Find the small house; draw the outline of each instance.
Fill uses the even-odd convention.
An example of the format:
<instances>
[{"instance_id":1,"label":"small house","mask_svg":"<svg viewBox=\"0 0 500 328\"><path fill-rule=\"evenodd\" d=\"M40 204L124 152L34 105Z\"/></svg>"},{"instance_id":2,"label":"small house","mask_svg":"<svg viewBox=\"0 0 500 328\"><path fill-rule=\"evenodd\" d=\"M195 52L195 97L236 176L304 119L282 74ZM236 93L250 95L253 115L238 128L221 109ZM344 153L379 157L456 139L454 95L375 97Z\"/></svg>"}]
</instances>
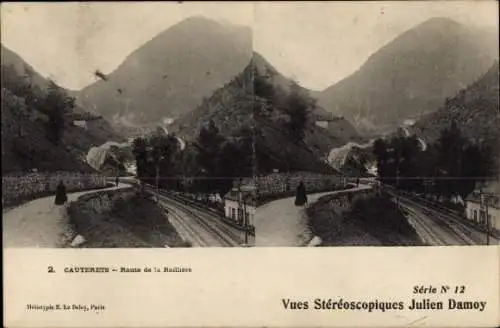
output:
<instances>
[{"instance_id":1,"label":"small house","mask_svg":"<svg viewBox=\"0 0 500 328\"><path fill-rule=\"evenodd\" d=\"M256 186L252 183L243 183L237 182L229 192L224 197L224 204L225 216L230 219L243 226L254 226L255 211L257 206L256 197Z\"/></svg>"},{"instance_id":2,"label":"small house","mask_svg":"<svg viewBox=\"0 0 500 328\"><path fill-rule=\"evenodd\" d=\"M74 125L82 128L87 129L87 122L84 120L77 120L73 121L73 123Z\"/></svg>"},{"instance_id":3,"label":"small house","mask_svg":"<svg viewBox=\"0 0 500 328\"><path fill-rule=\"evenodd\" d=\"M493 193L474 191L465 200L467 218L476 224L484 226L490 225L490 227L500 232L500 206L499 195Z\"/></svg>"}]
</instances>

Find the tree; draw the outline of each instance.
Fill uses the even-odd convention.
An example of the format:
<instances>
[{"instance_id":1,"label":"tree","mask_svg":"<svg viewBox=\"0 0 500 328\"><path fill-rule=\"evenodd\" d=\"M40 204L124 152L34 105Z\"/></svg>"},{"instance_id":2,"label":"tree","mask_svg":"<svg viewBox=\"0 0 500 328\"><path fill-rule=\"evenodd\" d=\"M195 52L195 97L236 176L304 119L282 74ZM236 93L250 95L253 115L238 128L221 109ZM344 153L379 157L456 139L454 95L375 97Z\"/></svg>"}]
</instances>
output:
<instances>
[{"instance_id":1,"label":"tree","mask_svg":"<svg viewBox=\"0 0 500 328\"><path fill-rule=\"evenodd\" d=\"M133 149L132 150L136 160L137 177L141 180L143 180L147 175L147 145L145 139L139 137L139 138L134 139L132 147Z\"/></svg>"},{"instance_id":2,"label":"tree","mask_svg":"<svg viewBox=\"0 0 500 328\"><path fill-rule=\"evenodd\" d=\"M482 164L483 158L481 150L479 145L475 144L470 144L465 148L463 158L461 169L461 174L462 180L459 186L458 192L462 197L466 197L469 193L473 191L475 186L476 180L481 177L483 173Z\"/></svg>"},{"instance_id":3,"label":"tree","mask_svg":"<svg viewBox=\"0 0 500 328\"><path fill-rule=\"evenodd\" d=\"M48 93L43 102L44 112L48 115L47 134L50 141L55 144L59 144L63 133L65 121L65 115L74 108L75 99L69 96L58 86L53 81L49 81Z\"/></svg>"},{"instance_id":4,"label":"tree","mask_svg":"<svg viewBox=\"0 0 500 328\"><path fill-rule=\"evenodd\" d=\"M234 179L244 177L251 177L253 173L253 167L254 163L253 158L253 141L252 137L243 131L240 133L241 137L226 141L221 148L218 158L218 163L217 167L218 175L225 178L218 182L217 188L221 194L227 193L231 188Z\"/></svg>"},{"instance_id":5,"label":"tree","mask_svg":"<svg viewBox=\"0 0 500 328\"><path fill-rule=\"evenodd\" d=\"M305 138L305 128L307 124L309 111L315 106L315 100L306 96L302 91L298 83L292 82L290 92L286 98L285 103L283 108L290 118L288 125L289 133L291 138L294 143L299 143Z\"/></svg>"},{"instance_id":6,"label":"tree","mask_svg":"<svg viewBox=\"0 0 500 328\"><path fill-rule=\"evenodd\" d=\"M159 149L160 157L158 165L159 165L159 173L162 178L161 182L161 186L167 187L173 189L180 189L178 176L181 172L181 170L177 164L180 160L180 145L177 139L174 134L170 134L165 136L161 136L158 142L157 146Z\"/></svg>"},{"instance_id":7,"label":"tree","mask_svg":"<svg viewBox=\"0 0 500 328\"><path fill-rule=\"evenodd\" d=\"M401 151L400 149L401 161L400 166L401 186L403 189L412 190L414 191L419 189L422 183L421 179L417 179L420 175L418 165L418 159L420 155L420 148L418 139L414 136L406 137L401 139L400 143Z\"/></svg>"},{"instance_id":8,"label":"tree","mask_svg":"<svg viewBox=\"0 0 500 328\"><path fill-rule=\"evenodd\" d=\"M2 86L10 91L15 95L24 99L26 105L28 110L32 108L39 110L41 110L40 105L41 105L40 96L41 92L40 88L33 83L34 72L29 69L25 69L24 76L20 76L13 65L2 65L1 68Z\"/></svg>"},{"instance_id":9,"label":"tree","mask_svg":"<svg viewBox=\"0 0 500 328\"><path fill-rule=\"evenodd\" d=\"M439 181L437 181L440 191L440 195L448 198L460 189L461 171L463 156L463 152L465 144L465 139L462 134L455 121L452 121L449 129L442 130L440 137L436 146L438 149L439 154L437 163L438 167Z\"/></svg>"},{"instance_id":10,"label":"tree","mask_svg":"<svg viewBox=\"0 0 500 328\"><path fill-rule=\"evenodd\" d=\"M385 183L388 181L386 179L390 176L388 164L389 160L388 147L387 143L382 139L376 139L373 145L373 153L375 156L377 163L377 171L379 176L383 183Z\"/></svg>"},{"instance_id":11,"label":"tree","mask_svg":"<svg viewBox=\"0 0 500 328\"><path fill-rule=\"evenodd\" d=\"M214 179L218 173L217 166L217 161L224 138L220 133L213 120L210 120L207 125L203 126L198 136L197 141L198 154L197 155L196 161L202 171L200 173L203 177L203 181L199 186L205 193L214 192L217 186L217 183Z\"/></svg>"}]
</instances>

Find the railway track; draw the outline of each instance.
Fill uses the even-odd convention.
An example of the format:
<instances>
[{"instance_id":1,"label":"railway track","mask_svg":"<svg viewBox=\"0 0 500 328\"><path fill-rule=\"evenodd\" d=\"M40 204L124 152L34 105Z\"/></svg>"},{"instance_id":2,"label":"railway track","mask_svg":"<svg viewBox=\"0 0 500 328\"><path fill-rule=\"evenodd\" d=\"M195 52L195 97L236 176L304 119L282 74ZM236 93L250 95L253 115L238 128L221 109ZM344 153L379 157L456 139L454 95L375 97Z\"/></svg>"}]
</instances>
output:
<instances>
[{"instance_id":1,"label":"railway track","mask_svg":"<svg viewBox=\"0 0 500 328\"><path fill-rule=\"evenodd\" d=\"M410 222L415 228L425 243L436 246L449 245L479 245L484 244L486 239L483 233L472 227L449 213L444 213L440 211L422 204L405 196L399 195L400 204L407 213ZM389 192L392 197L397 197L393 192Z\"/></svg>"},{"instance_id":2,"label":"railway track","mask_svg":"<svg viewBox=\"0 0 500 328\"><path fill-rule=\"evenodd\" d=\"M433 208L430 208L415 201L407 198L404 199L414 206L419 208L423 213L445 229L449 231L466 244L472 245L481 244L485 242L484 234L462 220L457 218L453 215L446 213L441 212Z\"/></svg>"},{"instance_id":3,"label":"railway track","mask_svg":"<svg viewBox=\"0 0 500 328\"><path fill-rule=\"evenodd\" d=\"M168 196L163 195L161 196L169 200L166 202L171 204L170 208L175 208L175 211L181 210L183 212L187 214L196 220L198 224L202 226L206 230L217 236L219 240L223 242L224 246L239 246L241 243L235 235L215 222L216 218L206 213L203 213L199 210L190 207L168 197Z\"/></svg>"},{"instance_id":4,"label":"railway track","mask_svg":"<svg viewBox=\"0 0 500 328\"><path fill-rule=\"evenodd\" d=\"M173 222L192 244L196 246L236 247L238 247L244 242L239 234L230 227L226 225L222 222L212 213L193 207L173 198L165 192L159 192L159 204L166 209L171 215Z\"/></svg>"},{"instance_id":5,"label":"railway track","mask_svg":"<svg viewBox=\"0 0 500 328\"><path fill-rule=\"evenodd\" d=\"M403 205L407 217L409 222L416 230L424 244L428 246L444 246L448 244L443 236L439 233L434 230L431 225L425 224L421 219L421 215L418 214L410 208Z\"/></svg>"}]
</instances>

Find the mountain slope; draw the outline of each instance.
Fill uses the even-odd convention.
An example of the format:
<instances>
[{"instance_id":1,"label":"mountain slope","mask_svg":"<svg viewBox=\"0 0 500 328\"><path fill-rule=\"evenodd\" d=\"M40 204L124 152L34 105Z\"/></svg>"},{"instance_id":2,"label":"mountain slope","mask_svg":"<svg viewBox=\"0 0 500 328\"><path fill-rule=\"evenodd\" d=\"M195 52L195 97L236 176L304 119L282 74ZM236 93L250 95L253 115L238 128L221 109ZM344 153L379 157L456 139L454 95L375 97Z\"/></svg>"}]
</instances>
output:
<instances>
[{"instance_id":1,"label":"mountain slope","mask_svg":"<svg viewBox=\"0 0 500 328\"><path fill-rule=\"evenodd\" d=\"M365 132L386 132L401 124L405 119L416 118L423 114L437 110L446 97L452 96L456 91L466 86L486 72L498 55L498 42L497 35L465 26L445 18L433 18L404 33L372 55L358 71L336 84L321 92L319 98L319 104L329 111L340 113Z\"/></svg>"},{"instance_id":2,"label":"mountain slope","mask_svg":"<svg viewBox=\"0 0 500 328\"><path fill-rule=\"evenodd\" d=\"M432 141L437 139L444 128L449 128L451 122L455 121L462 132L467 138L479 141L500 141L500 120L499 97L499 65L497 61L484 75L468 87L461 90L453 97L448 99L437 111L426 116L414 124L411 128L412 132L422 137L428 141Z\"/></svg>"},{"instance_id":3,"label":"mountain slope","mask_svg":"<svg viewBox=\"0 0 500 328\"><path fill-rule=\"evenodd\" d=\"M41 90L45 90L48 86L48 81L38 73L37 73L35 69L27 63L18 55L14 52L6 47L2 43L1 48L1 64L4 68L13 68L12 74L24 79L25 80L29 79L36 92L40 92ZM4 81L3 77L1 81Z\"/></svg>"},{"instance_id":4,"label":"mountain slope","mask_svg":"<svg viewBox=\"0 0 500 328\"><path fill-rule=\"evenodd\" d=\"M250 59L252 51L252 37L250 28L223 24L201 17L191 17L169 28L130 54L118 68L107 76L107 80L100 80L80 91L77 98L78 102L85 107L91 109L118 124L146 125L160 122L167 118L175 118L195 108L201 101L203 97L207 97L217 88L232 77L241 72Z\"/></svg>"},{"instance_id":5,"label":"mountain slope","mask_svg":"<svg viewBox=\"0 0 500 328\"><path fill-rule=\"evenodd\" d=\"M291 92L290 86L291 82L280 74L258 54L255 54L251 61L242 72L215 92L193 111L187 113L173 122L169 129L188 141L195 141L202 126L212 120L224 136L235 138L253 130L253 135L258 171L262 172L271 168L282 170L299 170L336 173L326 162L326 157L330 149L342 145L348 141L340 129L330 131L316 125L314 112L308 115L303 142L296 143L291 141L287 124L289 117L285 110L266 98L256 77L260 75L279 97L285 97ZM299 91L306 96L308 90L300 87Z\"/></svg>"},{"instance_id":6,"label":"mountain slope","mask_svg":"<svg viewBox=\"0 0 500 328\"><path fill-rule=\"evenodd\" d=\"M91 147L99 145L110 139L120 141L124 139L114 131L104 119L90 114L79 108L74 108L65 115L64 132L59 145L55 145L48 140L47 135L48 110L43 104L50 83L19 56L2 45L1 69L2 73L2 173L35 169L49 171L59 170L80 171L93 171L85 162L85 156ZM88 120L85 128L72 124L73 122L83 119Z\"/></svg>"}]
</instances>

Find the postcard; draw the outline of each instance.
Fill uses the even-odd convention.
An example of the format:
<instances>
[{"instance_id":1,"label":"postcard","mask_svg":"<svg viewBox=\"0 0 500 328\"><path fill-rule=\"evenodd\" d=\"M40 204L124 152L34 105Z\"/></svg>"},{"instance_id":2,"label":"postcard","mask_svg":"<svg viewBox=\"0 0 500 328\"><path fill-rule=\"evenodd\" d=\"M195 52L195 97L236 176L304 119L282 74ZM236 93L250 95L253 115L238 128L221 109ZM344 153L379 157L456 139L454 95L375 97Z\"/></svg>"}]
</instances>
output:
<instances>
[{"instance_id":1,"label":"postcard","mask_svg":"<svg viewBox=\"0 0 500 328\"><path fill-rule=\"evenodd\" d=\"M450 327L497 327L500 323L500 177L499 22L497 1L207 2L8 2L1 5L2 192L4 321L6 327Z\"/></svg>"}]
</instances>

